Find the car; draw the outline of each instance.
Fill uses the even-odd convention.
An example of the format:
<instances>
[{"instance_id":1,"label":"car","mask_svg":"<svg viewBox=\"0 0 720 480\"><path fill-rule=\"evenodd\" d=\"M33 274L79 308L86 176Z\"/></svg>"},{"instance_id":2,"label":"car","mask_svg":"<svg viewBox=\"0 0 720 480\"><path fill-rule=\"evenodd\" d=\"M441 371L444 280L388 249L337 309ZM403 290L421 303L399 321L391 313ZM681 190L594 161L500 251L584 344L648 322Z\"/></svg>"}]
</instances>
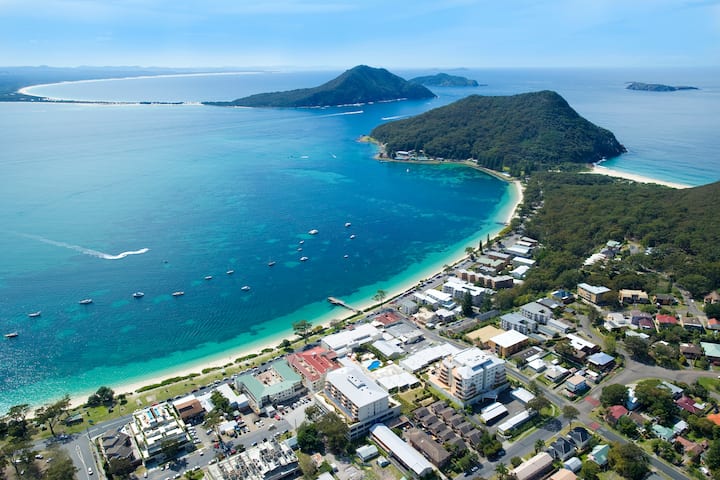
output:
<instances>
[{"instance_id":1,"label":"car","mask_svg":"<svg viewBox=\"0 0 720 480\"><path fill-rule=\"evenodd\" d=\"M50 457L46 459L46 463L51 463L49 462L53 461L53 457Z\"/></svg>"},{"instance_id":2,"label":"car","mask_svg":"<svg viewBox=\"0 0 720 480\"><path fill-rule=\"evenodd\" d=\"M91 467L88 467L88 475L93 475L93 471Z\"/></svg>"},{"instance_id":3,"label":"car","mask_svg":"<svg viewBox=\"0 0 720 480\"><path fill-rule=\"evenodd\" d=\"M258 445L258 442L256 441L252 443L251 446L254 447Z\"/></svg>"},{"instance_id":4,"label":"car","mask_svg":"<svg viewBox=\"0 0 720 480\"><path fill-rule=\"evenodd\" d=\"M42 459L44 458L43 455L39 454L37 454L36 456L35 454L35 459Z\"/></svg>"},{"instance_id":5,"label":"car","mask_svg":"<svg viewBox=\"0 0 720 480\"><path fill-rule=\"evenodd\" d=\"M213 433L213 429L209 429L206 431L206 435L211 435Z\"/></svg>"}]
</instances>

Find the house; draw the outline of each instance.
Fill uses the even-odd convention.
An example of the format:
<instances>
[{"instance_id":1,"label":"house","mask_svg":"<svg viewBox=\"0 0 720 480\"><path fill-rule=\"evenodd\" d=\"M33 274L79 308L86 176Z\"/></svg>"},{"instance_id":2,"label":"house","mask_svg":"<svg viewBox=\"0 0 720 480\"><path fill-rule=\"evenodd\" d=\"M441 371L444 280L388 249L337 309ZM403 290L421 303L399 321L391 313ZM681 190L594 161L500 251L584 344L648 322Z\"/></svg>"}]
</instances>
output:
<instances>
[{"instance_id":1,"label":"house","mask_svg":"<svg viewBox=\"0 0 720 480\"><path fill-rule=\"evenodd\" d=\"M680 352L685 358L689 360L693 360L699 358L702 354L702 349L697 345L690 343L681 343L679 347Z\"/></svg>"},{"instance_id":2,"label":"house","mask_svg":"<svg viewBox=\"0 0 720 480\"><path fill-rule=\"evenodd\" d=\"M715 304L720 303L720 295L717 291L713 291L704 297L704 303L707 304Z\"/></svg>"},{"instance_id":3,"label":"house","mask_svg":"<svg viewBox=\"0 0 720 480\"><path fill-rule=\"evenodd\" d=\"M582 467L582 461L577 457L573 457L569 459L563 464L564 468L573 472L579 472Z\"/></svg>"},{"instance_id":4,"label":"house","mask_svg":"<svg viewBox=\"0 0 720 480\"><path fill-rule=\"evenodd\" d=\"M673 316L669 315L661 314L657 314L655 318L655 322L658 330L671 327L680 324L677 318Z\"/></svg>"},{"instance_id":5,"label":"house","mask_svg":"<svg viewBox=\"0 0 720 480\"><path fill-rule=\"evenodd\" d=\"M549 480L576 480L577 477L575 473L569 469L561 468L555 473L549 477Z\"/></svg>"},{"instance_id":6,"label":"house","mask_svg":"<svg viewBox=\"0 0 720 480\"><path fill-rule=\"evenodd\" d=\"M123 432L116 432L113 430L102 435L99 443L101 451L106 461L109 462L113 459L124 459L129 461L134 466L139 466L140 460L135 457L131 437Z\"/></svg>"},{"instance_id":7,"label":"house","mask_svg":"<svg viewBox=\"0 0 720 480\"><path fill-rule=\"evenodd\" d=\"M545 377L549 380L555 383L559 383L570 371L566 368L559 365L554 365L547 369L545 373Z\"/></svg>"},{"instance_id":8,"label":"house","mask_svg":"<svg viewBox=\"0 0 720 480\"><path fill-rule=\"evenodd\" d=\"M205 410L198 399L191 395L180 399L172 403L177 413L184 422L187 422L192 419L204 415Z\"/></svg>"},{"instance_id":9,"label":"house","mask_svg":"<svg viewBox=\"0 0 720 480\"><path fill-rule=\"evenodd\" d=\"M588 456L588 459L593 461L599 465L599 466L604 467L608 462L608 456L610 448L608 444L601 444L594 447Z\"/></svg>"},{"instance_id":10,"label":"house","mask_svg":"<svg viewBox=\"0 0 720 480\"><path fill-rule=\"evenodd\" d=\"M702 454L705 449L706 448L704 444L693 442L686 438L682 436L675 437L675 442L681 445L683 449L683 453L691 457L696 457Z\"/></svg>"},{"instance_id":11,"label":"house","mask_svg":"<svg viewBox=\"0 0 720 480\"><path fill-rule=\"evenodd\" d=\"M584 283L579 283L577 287L578 296L587 301L596 305L600 305L605 303L611 291L609 288L602 286L595 286Z\"/></svg>"},{"instance_id":12,"label":"house","mask_svg":"<svg viewBox=\"0 0 720 480\"><path fill-rule=\"evenodd\" d=\"M653 303L657 305L673 305L677 304L677 301L673 295L669 294L662 294L658 293L653 296Z\"/></svg>"},{"instance_id":13,"label":"house","mask_svg":"<svg viewBox=\"0 0 720 480\"><path fill-rule=\"evenodd\" d=\"M402 322L403 317L396 312L392 310L387 310L380 313L372 318L372 323L373 323L382 328L386 328L397 324Z\"/></svg>"},{"instance_id":14,"label":"house","mask_svg":"<svg viewBox=\"0 0 720 480\"><path fill-rule=\"evenodd\" d=\"M574 456L576 452L575 446L569 441L563 437L560 437L550 444L548 451L553 458L557 460L564 461Z\"/></svg>"},{"instance_id":15,"label":"house","mask_svg":"<svg viewBox=\"0 0 720 480\"><path fill-rule=\"evenodd\" d=\"M620 405L609 406L605 418L610 424L614 426L621 417L628 414L628 410L624 406Z\"/></svg>"},{"instance_id":16,"label":"house","mask_svg":"<svg viewBox=\"0 0 720 480\"><path fill-rule=\"evenodd\" d=\"M675 385L666 381L662 381L658 386L658 388L662 388L668 390L671 394L672 398L678 400L676 399L680 398L684 391L682 388Z\"/></svg>"},{"instance_id":17,"label":"house","mask_svg":"<svg viewBox=\"0 0 720 480\"><path fill-rule=\"evenodd\" d=\"M673 431L676 435L679 435L687 431L689 427L689 425L686 421L681 419L676 422L672 427Z\"/></svg>"},{"instance_id":18,"label":"house","mask_svg":"<svg viewBox=\"0 0 720 480\"><path fill-rule=\"evenodd\" d=\"M565 337L570 341L572 348L578 352L582 352L588 355L599 352L600 348L599 346L582 338L577 335L569 334Z\"/></svg>"},{"instance_id":19,"label":"house","mask_svg":"<svg viewBox=\"0 0 720 480\"><path fill-rule=\"evenodd\" d=\"M643 318L638 321L638 327L643 330L656 330L655 324L653 320L647 318Z\"/></svg>"},{"instance_id":20,"label":"house","mask_svg":"<svg viewBox=\"0 0 720 480\"><path fill-rule=\"evenodd\" d=\"M701 320L697 317L682 317L681 322L683 328L689 331L697 331L701 332L704 331L704 326Z\"/></svg>"},{"instance_id":21,"label":"house","mask_svg":"<svg viewBox=\"0 0 720 480\"><path fill-rule=\"evenodd\" d=\"M361 461L366 462L378 456L379 452L376 446L372 445L364 445L356 449L356 454L360 459Z\"/></svg>"},{"instance_id":22,"label":"house","mask_svg":"<svg viewBox=\"0 0 720 480\"><path fill-rule=\"evenodd\" d=\"M652 320L652 316L650 313L639 311L641 310L631 310L630 315L630 320L632 325L639 325L639 321L642 319Z\"/></svg>"},{"instance_id":23,"label":"house","mask_svg":"<svg viewBox=\"0 0 720 480\"><path fill-rule=\"evenodd\" d=\"M575 427L569 431L568 436L569 441L581 452L589 443L593 436L583 427Z\"/></svg>"},{"instance_id":24,"label":"house","mask_svg":"<svg viewBox=\"0 0 720 480\"><path fill-rule=\"evenodd\" d=\"M666 441L671 441L675 434L673 429L657 424L653 424L651 428L654 435L659 438Z\"/></svg>"},{"instance_id":25,"label":"house","mask_svg":"<svg viewBox=\"0 0 720 480\"><path fill-rule=\"evenodd\" d=\"M561 289L551 293L551 298L558 301L564 303L562 304L567 304L572 303L575 299L574 295L569 291Z\"/></svg>"},{"instance_id":26,"label":"house","mask_svg":"<svg viewBox=\"0 0 720 480\"><path fill-rule=\"evenodd\" d=\"M618 299L619 303L626 305L631 304L645 304L649 303L649 298L647 293L641 290L620 289L618 295Z\"/></svg>"},{"instance_id":27,"label":"house","mask_svg":"<svg viewBox=\"0 0 720 480\"><path fill-rule=\"evenodd\" d=\"M627 398L626 405L627 409L631 411L636 409L639 405L639 401L636 395L635 390L636 385L629 385L627 389Z\"/></svg>"},{"instance_id":28,"label":"house","mask_svg":"<svg viewBox=\"0 0 720 480\"><path fill-rule=\"evenodd\" d=\"M610 370L614 367L615 363L615 358L603 352L598 352L587 357L587 362L589 366L595 370L600 372L604 372Z\"/></svg>"},{"instance_id":29,"label":"house","mask_svg":"<svg viewBox=\"0 0 720 480\"><path fill-rule=\"evenodd\" d=\"M720 330L720 320L719 320L715 318L709 318L707 321L707 329L715 331Z\"/></svg>"},{"instance_id":30,"label":"house","mask_svg":"<svg viewBox=\"0 0 720 480\"><path fill-rule=\"evenodd\" d=\"M517 480L530 480L542 478L544 474L552 468L553 457L545 451L538 454L522 463L510 471L510 474Z\"/></svg>"},{"instance_id":31,"label":"house","mask_svg":"<svg viewBox=\"0 0 720 480\"><path fill-rule=\"evenodd\" d=\"M702 414L706 405L697 403L691 398L683 395L675 401L676 405L682 409L692 414L697 415Z\"/></svg>"},{"instance_id":32,"label":"house","mask_svg":"<svg viewBox=\"0 0 720 480\"><path fill-rule=\"evenodd\" d=\"M584 377L576 374L566 380L565 385L566 390L574 394L582 393L588 388Z\"/></svg>"},{"instance_id":33,"label":"house","mask_svg":"<svg viewBox=\"0 0 720 480\"><path fill-rule=\"evenodd\" d=\"M445 467L452 455L441 445L433 440L429 435L422 431L417 429L411 429L406 432L405 436L411 445L420 452L434 465L439 468Z\"/></svg>"}]
</instances>

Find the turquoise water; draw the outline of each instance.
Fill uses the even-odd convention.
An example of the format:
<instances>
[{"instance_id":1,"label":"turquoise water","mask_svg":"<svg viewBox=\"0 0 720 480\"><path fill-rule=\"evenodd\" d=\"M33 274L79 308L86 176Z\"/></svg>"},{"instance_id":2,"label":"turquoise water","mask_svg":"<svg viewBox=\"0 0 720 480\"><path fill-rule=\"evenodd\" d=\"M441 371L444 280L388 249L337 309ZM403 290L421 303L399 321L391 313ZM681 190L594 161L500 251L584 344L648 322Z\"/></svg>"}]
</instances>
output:
<instances>
[{"instance_id":1,"label":"turquoise water","mask_svg":"<svg viewBox=\"0 0 720 480\"><path fill-rule=\"evenodd\" d=\"M549 88L559 91L583 116L613 131L631 151L607 165L671 181L699 184L717 180L720 170L718 127L720 107L718 76L704 71L671 72L562 70L488 70L460 72L489 86L475 89L436 89L441 98L422 102L399 102L356 107L307 110L222 109L195 105L120 105L0 104L0 226L0 332L19 331L17 339L0 341L0 411L20 402L38 403L66 393L84 394L104 384L115 385L211 358L233 360L230 351L288 335L292 321L327 319L345 315L325 302L332 295L359 305L380 289L415 281L498 226L512 197L507 184L473 170L455 166L408 166L373 161L374 147L355 140L385 120L415 114L472 93L505 94ZM333 77L336 72L178 78L61 85L38 88L38 94L80 98L77 92L89 88L88 99L187 101L230 99L259 91L313 85ZM703 90L659 96L623 90L623 82L633 80L698 85ZM149 251L115 260L110 257L145 248ZM82 298L94 298L92 305L78 305ZM28 318L27 313L41 310L42 317ZM131 298L134 291L146 292L142 299ZM180 290L186 294L175 299L170 293Z\"/></svg>"}]
</instances>

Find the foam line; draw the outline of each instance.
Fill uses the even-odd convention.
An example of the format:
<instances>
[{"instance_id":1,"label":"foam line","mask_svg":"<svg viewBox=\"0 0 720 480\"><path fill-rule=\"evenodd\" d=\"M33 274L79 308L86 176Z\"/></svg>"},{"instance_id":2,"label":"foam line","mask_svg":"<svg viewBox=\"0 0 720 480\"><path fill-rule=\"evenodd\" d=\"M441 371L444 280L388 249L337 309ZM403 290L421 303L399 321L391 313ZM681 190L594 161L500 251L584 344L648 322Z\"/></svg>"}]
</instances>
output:
<instances>
[{"instance_id":1,"label":"foam line","mask_svg":"<svg viewBox=\"0 0 720 480\"><path fill-rule=\"evenodd\" d=\"M137 250L124 252L114 255L80 246L57 241L36 235L20 233L17 233L17 235L51 245L73 250L83 254L88 255L107 260L117 260L122 259L130 255L138 255L146 253L150 248L144 248Z\"/></svg>"}]
</instances>

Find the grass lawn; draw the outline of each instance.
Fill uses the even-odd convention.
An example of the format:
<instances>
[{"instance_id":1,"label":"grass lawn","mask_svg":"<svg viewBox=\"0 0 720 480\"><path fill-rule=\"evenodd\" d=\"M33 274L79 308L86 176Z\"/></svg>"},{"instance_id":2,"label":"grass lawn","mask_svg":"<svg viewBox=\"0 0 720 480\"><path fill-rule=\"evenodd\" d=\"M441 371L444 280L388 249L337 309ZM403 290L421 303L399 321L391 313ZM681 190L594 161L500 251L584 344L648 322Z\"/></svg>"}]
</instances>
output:
<instances>
[{"instance_id":1,"label":"grass lawn","mask_svg":"<svg viewBox=\"0 0 720 480\"><path fill-rule=\"evenodd\" d=\"M711 391L717 391L720 387L720 379L711 377L698 377L698 383L703 386L706 390Z\"/></svg>"},{"instance_id":2,"label":"grass lawn","mask_svg":"<svg viewBox=\"0 0 720 480\"><path fill-rule=\"evenodd\" d=\"M424 387L419 387L402 392L395 394L407 403L420 405L419 404L422 400L430 396L430 394L424 391Z\"/></svg>"}]
</instances>

